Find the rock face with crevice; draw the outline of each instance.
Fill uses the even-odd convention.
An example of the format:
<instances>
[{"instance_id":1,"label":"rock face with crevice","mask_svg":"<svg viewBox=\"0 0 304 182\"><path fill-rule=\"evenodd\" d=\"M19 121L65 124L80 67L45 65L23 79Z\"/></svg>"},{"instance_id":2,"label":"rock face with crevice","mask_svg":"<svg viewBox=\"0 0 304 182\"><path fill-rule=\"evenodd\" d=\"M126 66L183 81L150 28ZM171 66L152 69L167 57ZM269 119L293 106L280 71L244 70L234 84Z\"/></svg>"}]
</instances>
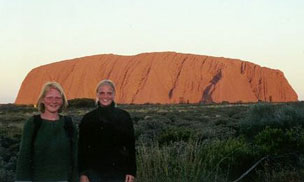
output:
<instances>
[{"instance_id":1,"label":"rock face with crevice","mask_svg":"<svg viewBox=\"0 0 304 182\"><path fill-rule=\"evenodd\" d=\"M298 97L286 79L281 71L267 68L248 62L234 59L170 52L161 52L159 53L145 53L133 56L124 56L109 54L91 56L57 62L35 68L27 75L22 84L15 102L17 104L36 104L42 85L48 81L57 81L62 85L67 95L68 99L81 98L95 98L95 88L98 82L103 79L110 79L114 81L116 85L116 103L133 104L158 103L163 104L192 103L197 103L201 102L210 103L216 103L227 102L231 103L242 102L256 102L260 101L273 102L283 102L298 101Z\"/></svg>"}]
</instances>

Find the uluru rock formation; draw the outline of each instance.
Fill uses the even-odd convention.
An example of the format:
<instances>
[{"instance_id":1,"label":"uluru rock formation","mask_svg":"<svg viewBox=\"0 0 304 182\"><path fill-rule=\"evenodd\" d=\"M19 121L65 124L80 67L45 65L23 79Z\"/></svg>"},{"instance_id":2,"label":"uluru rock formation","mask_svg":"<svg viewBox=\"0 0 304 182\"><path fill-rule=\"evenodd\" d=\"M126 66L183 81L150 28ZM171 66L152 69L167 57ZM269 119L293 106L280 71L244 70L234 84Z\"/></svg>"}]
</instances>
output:
<instances>
[{"instance_id":1,"label":"uluru rock formation","mask_svg":"<svg viewBox=\"0 0 304 182\"><path fill-rule=\"evenodd\" d=\"M67 95L68 99L81 98L95 98L95 88L98 82L103 79L110 79L114 81L117 88L116 99L117 103L132 104L156 103L165 104L211 102L219 103L224 102L236 103L237 102L256 102L260 101L273 102L281 102L298 101L297 95L288 82L281 71L267 68L245 61L227 58L169 52L158 52L156 53L145 53L133 56L122 56L110 54L98 55L85 57L62 61L42 66L35 68L27 75L22 84L15 102L17 104L36 104L42 85L48 81L57 81L62 85Z\"/></svg>"}]
</instances>

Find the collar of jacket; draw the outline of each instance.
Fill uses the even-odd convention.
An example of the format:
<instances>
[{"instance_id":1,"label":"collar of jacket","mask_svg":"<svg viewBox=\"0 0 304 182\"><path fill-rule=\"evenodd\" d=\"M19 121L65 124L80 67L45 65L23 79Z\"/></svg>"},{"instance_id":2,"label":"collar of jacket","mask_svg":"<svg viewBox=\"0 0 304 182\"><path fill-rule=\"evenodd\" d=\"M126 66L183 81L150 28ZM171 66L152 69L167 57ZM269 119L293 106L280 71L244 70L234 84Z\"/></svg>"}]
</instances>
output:
<instances>
[{"instance_id":1,"label":"collar of jacket","mask_svg":"<svg viewBox=\"0 0 304 182\"><path fill-rule=\"evenodd\" d=\"M115 108L115 104L116 105L114 101L109 105L107 106L101 106L99 102L98 103L98 109L100 112L104 112L105 111L106 112L111 111Z\"/></svg>"}]
</instances>

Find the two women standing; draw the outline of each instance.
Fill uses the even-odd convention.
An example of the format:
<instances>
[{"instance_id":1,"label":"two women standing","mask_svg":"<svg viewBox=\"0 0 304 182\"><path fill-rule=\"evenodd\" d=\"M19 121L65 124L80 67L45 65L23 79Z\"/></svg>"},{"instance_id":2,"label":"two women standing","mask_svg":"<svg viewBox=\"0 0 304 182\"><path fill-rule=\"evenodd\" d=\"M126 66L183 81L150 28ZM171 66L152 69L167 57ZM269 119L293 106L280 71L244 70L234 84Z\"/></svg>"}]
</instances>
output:
<instances>
[{"instance_id":1,"label":"two women standing","mask_svg":"<svg viewBox=\"0 0 304 182\"><path fill-rule=\"evenodd\" d=\"M67 103L65 95L60 85L54 82L47 83L43 88L38 101L38 108L41 114L32 117L25 123L22 138L17 166L16 181L78 181L77 164L79 164L79 170L81 173L80 182L89 182L118 181L133 182L136 172L135 142L133 124L129 113L116 107L114 102L115 94L115 85L109 80L103 80L97 86L96 93L97 103L98 107L84 116L79 126L79 146L77 146L77 131L69 118L58 114L66 107ZM79 153L77 162L77 151Z\"/></svg>"}]
</instances>

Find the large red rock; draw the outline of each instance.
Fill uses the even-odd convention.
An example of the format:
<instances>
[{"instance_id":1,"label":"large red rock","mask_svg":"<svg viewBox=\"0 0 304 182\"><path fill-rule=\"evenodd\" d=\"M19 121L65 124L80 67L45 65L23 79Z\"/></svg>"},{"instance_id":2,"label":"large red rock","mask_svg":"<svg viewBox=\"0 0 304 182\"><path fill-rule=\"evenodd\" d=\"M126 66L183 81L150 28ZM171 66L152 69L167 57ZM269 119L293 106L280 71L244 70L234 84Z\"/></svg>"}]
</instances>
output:
<instances>
[{"instance_id":1,"label":"large red rock","mask_svg":"<svg viewBox=\"0 0 304 182\"><path fill-rule=\"evenodd\" d=\"M117 87L116 100L119 103L133 104L156 103L165 104L211 102L219 103L225 101L232 103L239 102L255 102L259 101L276 102L281 102L298 101L297 95L288 82L281 71L267 68L248 62L239 60L216 57L168 52L162 52L160 53L146 53L133 56L122 56L110 54L91 56L58 62L42 66L35 68L27 75L22 84L15 102L17 104L36 104L42 85L48 81L57 81L62 85L67 95L68 99L81 98L95 98L95 88L98 82L103 79L110 79L114 81Z\"/></svg>"}]
</instances>

